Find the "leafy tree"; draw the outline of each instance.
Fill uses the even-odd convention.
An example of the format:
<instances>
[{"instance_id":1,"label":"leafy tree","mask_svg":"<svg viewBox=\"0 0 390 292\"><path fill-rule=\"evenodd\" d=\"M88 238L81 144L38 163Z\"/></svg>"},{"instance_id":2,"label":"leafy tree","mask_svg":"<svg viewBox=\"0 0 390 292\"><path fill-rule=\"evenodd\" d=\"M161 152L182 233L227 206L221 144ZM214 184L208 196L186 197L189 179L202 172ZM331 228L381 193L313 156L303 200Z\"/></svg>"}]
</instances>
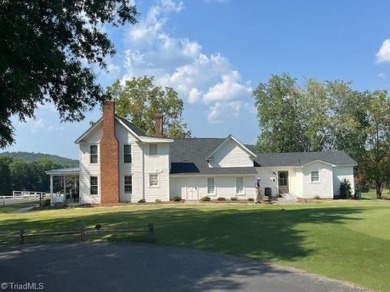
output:
<instances>
[{"instance_id":1,"label":"leafy tree","mask_svg":"<svg viewBox=\"0 0 390 292\"><path fill-rule=\"evenodd\" d=\"M344 150L353 158L358 161L366 154L366 142L367 138L366 129L369 125L366 109L368 105L368 92L361 92L351 89L351 84L341 81L336 81L332 82L327 82L325 85L328 102L327 113L329 124L329 148L332 149Z\"/></svg>"},{"instance_id":2,"label":"leafy tree","mask_svg":"<svg viewBox=\"0 0 390 292\"><path fill-rule=\"evenodd\" d=\"M368 101L367 112L368 122L368 126L365 130L367 136L366 145L367 152L361 161L360 170L362 172L364 180L375 183L376 193L377 198L381 198L383 186L385 182L389 182L390 172L390 100L386 91L375 91L367 95Z\"/></svg>"},{"instance_id":3,"label":"leafy tree","mask_svg":"<svg viewBox=\"0 0 390 292\"><path fill-rule=\"evenodd\" d=\"M0 157L0 195L8 195L12 194L12 190L11 175L9 167L9 165L13 160L12 158L8 157Z\"/></svg>"},{"instance_id":4,"label":"leafy tree","mask_svg":"<svg viewBox=\"0 0 390 292\"><path fill-rule=\"evenodd\" d=\"M130 0L106 0L96 1L74 0L43 1L39 0L2 0L0 6L0 147L3 148L14 142L12 125L10 119L11 115L17 115L22 122L27 117L32 117L37 106L46 102L53 102L59 112L61 119L65 121L77 121L84 118L83 111L88 110L106 98L104 91L96 82L96 78L93 72L93 66L106 68L105 58L115 53L114 47L108 36L102 28L106 24L117 26L136 22L137 11Z\"/></svg>"},{"instance_id":5,"label":"leafy tree","mask_svg":"<svg viewBox=\"0 0 390 292\"><path fill-rule=\"evenodd\" d=\"M183 122L181 117L183 109L183 102L178 96L177 92L173 89L169 87L162 88L153 84L153 77L143 77L128 79L123 85L118 79L108 90L109 94L116 100L116 111L118 115L130 120L148 135L155 135L155 118L158 113L163 113L164 136L174 138L182 138L191 136L191 132L187 130L187 124Z\"/></svg>"},{"instance_id":6,"label":"leafy tree","mask_svg":"<svg viewBox=\"0 0 390 292\"><path fill-rule=\"evenodd\" d=\"M308 140L305 136L302 122L301 103L301 92L296 83L296 79L287 74L284 74L280 76L272 75L267 83L260 83L253 93L258 113L259 123L261 131L257 144L260 151L265 152L284 152L305 151L309 150Z\"/></svg>"}]
</instances>

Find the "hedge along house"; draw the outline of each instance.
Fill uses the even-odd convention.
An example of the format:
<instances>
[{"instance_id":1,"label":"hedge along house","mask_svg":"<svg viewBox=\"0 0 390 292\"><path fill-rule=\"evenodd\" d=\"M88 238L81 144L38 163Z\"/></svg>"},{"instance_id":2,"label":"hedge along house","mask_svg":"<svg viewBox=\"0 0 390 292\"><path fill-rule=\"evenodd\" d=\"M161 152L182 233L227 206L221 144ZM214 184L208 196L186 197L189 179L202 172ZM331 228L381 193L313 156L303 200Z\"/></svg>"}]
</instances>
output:
<instances>
[{"instance_id":1,"label":"hedge along house","mask_svg":"<svg viewBox=\"0 0 390 292\"><path fill-rule=\"evenodd\" d=\"M167 201L177 196L187 200L198 200L205 196L215 199L222 197L229 199L236 196L242 199L254 198L255 194L254 184L257 177L261 178L261 193L275 196L281 193L290 193L302 198L332 198L337 195L341 180L347 178L354 188L353 167L357 164L345 152L282 153L256 154L230 134L226 139L214 138L167 139L162 137L162 116L156 118L156 137L147 136L133 124L115 114L115 103L111 101L103 105L103 117L75 141L79 146L80 165L79 172L79 183L80 203L107 204L122 202L137 202L142 199L148 202Z\"/></svg>"}]
</instances>

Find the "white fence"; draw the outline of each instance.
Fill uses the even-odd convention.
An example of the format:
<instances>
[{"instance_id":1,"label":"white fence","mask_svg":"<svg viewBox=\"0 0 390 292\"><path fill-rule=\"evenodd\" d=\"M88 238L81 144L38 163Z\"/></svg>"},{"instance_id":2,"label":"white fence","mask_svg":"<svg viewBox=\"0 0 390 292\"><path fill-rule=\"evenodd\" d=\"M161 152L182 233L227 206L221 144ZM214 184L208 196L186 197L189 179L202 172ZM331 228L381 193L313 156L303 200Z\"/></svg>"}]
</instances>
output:
<instances>
[{"instance_id":1,"label":"white fence","mask_svg":"<svg viewBox=\"0 0 390 292\"><path fill-rule=\"evenodd\" d=\"M26 198L35 197L40 198L38 197L42 196L42 198L46 196L46 192L42 192L28 191L13 191L13 193L12 197L15 198Z\"/></svg>"}]
</instances>

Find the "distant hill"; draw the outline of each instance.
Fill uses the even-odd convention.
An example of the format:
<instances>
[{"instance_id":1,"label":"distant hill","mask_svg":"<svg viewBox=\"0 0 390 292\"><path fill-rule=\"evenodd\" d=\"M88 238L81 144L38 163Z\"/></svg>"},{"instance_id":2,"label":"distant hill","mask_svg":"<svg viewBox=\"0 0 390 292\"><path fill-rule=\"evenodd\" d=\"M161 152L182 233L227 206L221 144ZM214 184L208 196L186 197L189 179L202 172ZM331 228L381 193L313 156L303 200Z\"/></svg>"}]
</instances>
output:
<instances>
[{"instance_id":1,"label":"distant hill","mask_svg":"<svg viewBox=\"0 0 390 292\"><path fill-rule=\"evenodd\" d=\"M48 159L62 165L70 167L78 167L79 165L79 161L55 155L39 153L25 152L2 152L1 154L0 152L0 157L5 156L10 157L14 159L18 159L26 161L34 161L42 159Z\"/></svg>"}]
</instances>

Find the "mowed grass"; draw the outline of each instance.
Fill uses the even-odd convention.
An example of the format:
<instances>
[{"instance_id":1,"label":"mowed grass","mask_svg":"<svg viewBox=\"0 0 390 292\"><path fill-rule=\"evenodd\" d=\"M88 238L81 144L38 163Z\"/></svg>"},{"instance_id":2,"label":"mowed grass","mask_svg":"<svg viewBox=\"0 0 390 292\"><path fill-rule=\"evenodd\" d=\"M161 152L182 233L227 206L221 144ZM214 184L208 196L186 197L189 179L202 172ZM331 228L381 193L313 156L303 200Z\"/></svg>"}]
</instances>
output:
<instances>
[{"instance_id":1,"label":"mowed grass","mask_svg":"<svg viewBox=\"0 0 390 292\"><path fill-rule=\"evenodd\" d=\"M148 222L154 222L156 230L155 243L160 244L201 249L259 259L294 267L333 278L347 281L378 291L390 291L390 200L362 200L360 201L339 201L317 202L293 205L216 204L157 204L145 205L135 204L104 207L79 208L55 210L35 211L24 213L9 213L10 209L0 207L0 234L16 234L20 228L35 232L46 230L78 229L82 226L93 227L97 224L107 227L117 227L146 226ZM146 240L146 236L134 236L126 234L106 233L102 238L106 240ZM3 243L17 243L17 238L0 237ZM78 240L77 236L73 238L45 238L46 241L71 240ZM32 242L33 238L27 238L25 242Z\"/></svg>"}]
</instances>

